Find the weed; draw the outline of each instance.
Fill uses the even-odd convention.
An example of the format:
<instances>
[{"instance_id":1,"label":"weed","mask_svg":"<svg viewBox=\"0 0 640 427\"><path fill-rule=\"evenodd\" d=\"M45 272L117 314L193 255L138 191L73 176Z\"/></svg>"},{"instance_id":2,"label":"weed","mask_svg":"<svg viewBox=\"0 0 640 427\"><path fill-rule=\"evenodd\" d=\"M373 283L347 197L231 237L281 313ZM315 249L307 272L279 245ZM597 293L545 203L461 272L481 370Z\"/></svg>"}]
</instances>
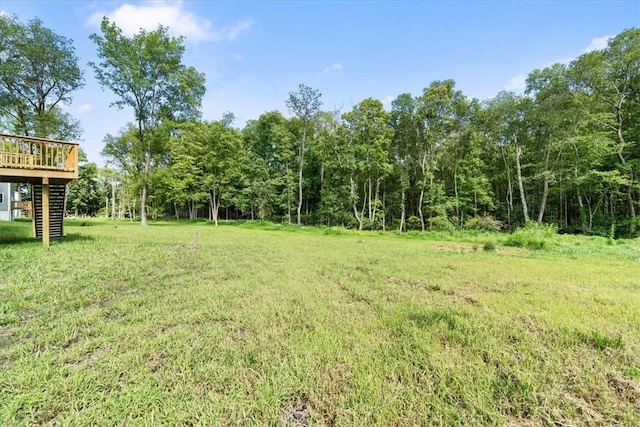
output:
<instances>
[{"instance_id":1,"label":"weed","mask_svg":"<svg viewBox=\"0 0 640 427\"><path fill-rule=\"evenodd\" d=\"M484 251L489 252L495 251L496 247L495 243L492 241L488 241L484 244L483 249Z\"/></svg>"},{"instance_id":2,"label":"weed","mask_svg":"<svg viewBox=\"0 0 640 427\"><path fill-rule=\"evenodd\" d=\"M582 341L586 344L591 346L596 349L600 350L611 349L619 349L623 347L623 342L621 336L610 336L602 334L598 331L594 331L590 334L582 334Z\"/></svg>"}]
</instances>

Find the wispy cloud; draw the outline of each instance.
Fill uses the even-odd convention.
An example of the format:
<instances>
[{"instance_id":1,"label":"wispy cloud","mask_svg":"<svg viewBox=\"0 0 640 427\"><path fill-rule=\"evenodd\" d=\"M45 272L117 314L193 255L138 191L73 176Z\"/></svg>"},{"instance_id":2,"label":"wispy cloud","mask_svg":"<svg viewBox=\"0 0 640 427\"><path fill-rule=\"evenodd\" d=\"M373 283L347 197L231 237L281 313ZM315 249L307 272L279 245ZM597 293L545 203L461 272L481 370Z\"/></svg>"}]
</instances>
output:
<instances>
[{"instance_id":1,"label":"wispy cloud","mask_svg":"<svg viewBox=\"0 0 640 427\"><path fill-rule=\"evenodd\" d=\"M503 88L504 90L511 91L520 92L524 90L526 86L526 81L527 75L523 74L518 74L510 79L507 83Z\"/></svg>"},{"instance_id":2,"label":"wispy cloud","mask_svg":"<svg viewBox=\"0 0 640 427\"><path fill-rule=\"evenodd\" d=\"M187 37L188 40L196 42L201 41L229 41L250 30L254 22L250 19L245 19L228 26L214 27L209 20L201 18L185 9L183 1L170 2L166 1L151 1L138 4L123 4L111 11L98 11L91 14L87 22L91 26L98 27L105 16L118 25L126 35L130 36L138 32L142 29L152 31L160 24L169 28L169 32L175 36L179 35Z\"/></svg>"},{"instance_id":3,"label":"wispy cloud","mask_svg":"<svg viewBox=\"0 0 640 427\"><path fill-rule=\"evenodd\" d=\"M334 71L338 71L342 70L343 66L342 63L335 63L331 65L325 68L324 68L323 72L326 73Z\"/></svg>"},{"instance_id":4,"label":"wispy cloud","mask_svg":"<svg viewBox=\"0 0 640 427\"><path fill-rule=\"evenodd\" d=\"M244 19L240 21L229 27L224 27L217 31L217 36L221 39L225 39L232 40L236 38L240 35L250 30L254 23L254 20L250 19Z\"/></svg>"},{"instance_id":5,"label":"wispy cloud","mask_svg":"<svg viewBox=\"0 0 640 427\"><path fill-rule=\"evenodd\" d=\"M601 50L606 48L609 41L612 37L613 36L606 35L605 36L599 37L592 39L588 46L583 50L583 53L585 53L596 50Z\"/></svg>"},{"instance_id":6,"label":"wispy cloud","mask_svg":"<svg viewBox=\"0 0 640 427\"><path fill-rule=\"evenodd\" d=\"M245 57L243 56L245 55L239 54L235 54L233 57L235 61L243 61Z\"/></svg>"},{"instance_id":7,"label":"wispy cloud","mask_svg":"<svg viewBox=\"0 0 640 427\"><path fill-rule=\"evenodd\" d=\"M77 112L81 114L86 113L92 111L93 108L92 105L87 103L88 104L79 105L81 106L77 107Z\"/></svg>"}]
</instances>

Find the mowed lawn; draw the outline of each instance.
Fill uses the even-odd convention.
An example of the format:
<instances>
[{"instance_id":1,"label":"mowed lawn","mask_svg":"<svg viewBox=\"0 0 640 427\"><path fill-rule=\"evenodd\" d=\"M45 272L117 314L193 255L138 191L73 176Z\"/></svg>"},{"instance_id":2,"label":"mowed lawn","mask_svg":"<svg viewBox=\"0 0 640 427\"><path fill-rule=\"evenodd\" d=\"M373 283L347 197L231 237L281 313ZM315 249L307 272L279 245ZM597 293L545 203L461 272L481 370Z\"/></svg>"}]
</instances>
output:
<instances>
[{"instance_id":1,"label":"mowed lawn","mask_svg":"<svg viewBox=\"0 0 640 427\"><path fill-rule=\"evenodd\" d=\"M206 223L153 223L145 228L128 222L76 221L67 223L68 238L54 241L48 249L28 238L31 223L0 224L0 425L247 425L404 426L427 425L637 425L640 419L640 243L566 237L541 252L502 246L502 235L430 238L379 233L359 233L327 229L295 229L223 224L218 228ZM498 245L495 251L483 251L483 242L490 237Z\"/></svg>"}]
</instances>

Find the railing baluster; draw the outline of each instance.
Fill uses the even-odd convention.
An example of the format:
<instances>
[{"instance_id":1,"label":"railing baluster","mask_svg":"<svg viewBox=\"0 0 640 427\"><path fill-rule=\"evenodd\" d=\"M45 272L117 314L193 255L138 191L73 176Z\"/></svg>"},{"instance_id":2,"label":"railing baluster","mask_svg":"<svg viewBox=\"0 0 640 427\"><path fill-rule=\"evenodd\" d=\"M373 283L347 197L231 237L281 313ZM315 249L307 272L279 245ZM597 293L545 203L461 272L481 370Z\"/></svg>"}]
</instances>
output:
<instances>
[{"instance_id":1,"label":"railing baluster","mask_svg":"<svg viewBox=\"0 0 640 427\"><path fill-rule=\"evenodd\" d=\"M31 137L23 137L5 134L0 133L0 167L5 168L32 169L40 169L69 172L77 172L77 144Z\"/></svg>"}]
</instances>

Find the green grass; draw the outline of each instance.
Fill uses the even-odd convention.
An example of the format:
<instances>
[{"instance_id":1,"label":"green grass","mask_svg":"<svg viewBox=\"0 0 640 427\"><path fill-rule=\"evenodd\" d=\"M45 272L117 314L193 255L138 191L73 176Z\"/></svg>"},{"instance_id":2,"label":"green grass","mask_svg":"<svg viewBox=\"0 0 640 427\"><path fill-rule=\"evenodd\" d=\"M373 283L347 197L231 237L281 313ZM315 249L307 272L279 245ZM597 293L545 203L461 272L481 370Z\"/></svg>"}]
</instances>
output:
<instances>
[{"instance_id":1,"label":"green grass","mask_svg":"<svg viewBox=\"0 0 640 427\"><path fill-rule=\"evenodd\" d=\"M224 223L217 228L205 222L183 223L158 222L144 228L130 222L68 221L66 237L45 248L29 237L31 223L0 223L0 425L325 425L329 426L414 425L634 425L640 417L640 243L556 235L540 250L503 246L508 236L481 232L400 235L392 233L363 233L335 228L310 228L250 223ZM496 250L480 250L489 240Z\"/></svg>"}]
</instances>

